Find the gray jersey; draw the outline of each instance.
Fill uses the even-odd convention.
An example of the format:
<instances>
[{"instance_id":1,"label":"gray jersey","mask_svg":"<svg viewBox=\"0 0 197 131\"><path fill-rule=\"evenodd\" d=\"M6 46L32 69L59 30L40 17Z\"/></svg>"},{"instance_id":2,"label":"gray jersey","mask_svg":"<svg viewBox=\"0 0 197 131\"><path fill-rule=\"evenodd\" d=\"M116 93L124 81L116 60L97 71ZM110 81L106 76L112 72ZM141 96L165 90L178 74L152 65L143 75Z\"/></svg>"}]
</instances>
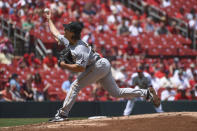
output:
<instances>
[{"instance_id":1,"label":"gray jersey","mask_svg":"<svg viewBox=\"0 0 197 131\"><path fill-rule=\"evenodd\" d=\"M138 73L136 72L137 73L133 73L130 80L128 81L129 85L133 86L133 80L137 75L138 77ZM149 79L151 82L151 78L152 79L150 74L146 72L143 72L143 75Z\"/></svg>"},{"instance_id":2,"label":"gray jersey","mask_svg":"<svg viewBox=\"0 0 197 131\"><path fill-rule=\"evenodd\" d=\"M149 78L144 76L141 78L138 76L136 76L134 77L132 82L133 86L139 86L140 89L146 89L151 86L152 86L151 82Z\"/></svg>"},{"instance_id":3,"label":"gray jersey","mask_svg":"<svg viewBox=\"0 0 197 131\"><path fill-rule=\"evenodd\" d=\"M64 46L67 48L70 48L72 55L73 59L75 62L77 64L85 68L85 67L90 65L96 62L97 57L99 57L99 54L93 51L91 47L86 43L84 41L80 40L77 41L77 44L73 45L70 45L68 40L62 35L59 35L58 38L61 43L65 45Z\"/></svg>"}]
</instances>

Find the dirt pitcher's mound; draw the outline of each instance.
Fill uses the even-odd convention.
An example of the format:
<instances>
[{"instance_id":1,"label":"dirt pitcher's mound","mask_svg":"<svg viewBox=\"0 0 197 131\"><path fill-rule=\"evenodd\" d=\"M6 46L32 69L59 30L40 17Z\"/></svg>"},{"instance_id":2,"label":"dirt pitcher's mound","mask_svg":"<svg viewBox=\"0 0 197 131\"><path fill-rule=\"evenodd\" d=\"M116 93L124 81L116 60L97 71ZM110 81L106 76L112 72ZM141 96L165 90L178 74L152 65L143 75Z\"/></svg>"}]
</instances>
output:
<instances>
[{"instance_id":1,"label":"dirt pitcher's mound","mask_svg":"<svg viewBox=\"0 0 197 131\"><path fill-rule=\"evenodd\" d=\"M170 113L146 114L144 115L134 115L127 117L114 117L108 118L94 119L78 120L68 121L56 123L44 123L29 125L13 127L1 128L5 131L9 130L14 131L26 130L30 131L34 130L45 131L94 131L197 131L197 112L172 112Z\"/></svg>"}]
</instances>

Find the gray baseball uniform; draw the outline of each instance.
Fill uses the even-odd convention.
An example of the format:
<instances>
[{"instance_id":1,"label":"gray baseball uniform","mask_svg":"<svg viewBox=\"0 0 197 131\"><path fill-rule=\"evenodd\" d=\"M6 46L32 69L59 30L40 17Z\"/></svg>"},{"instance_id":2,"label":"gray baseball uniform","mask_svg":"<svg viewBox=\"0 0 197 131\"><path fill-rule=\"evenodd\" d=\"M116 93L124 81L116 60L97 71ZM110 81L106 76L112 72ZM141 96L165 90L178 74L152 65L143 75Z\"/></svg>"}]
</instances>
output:
<instances>
[{"instance_id":1,"label":"gray baseball uniform","mask_svg":"<svg viewBox=\"0 0 197 131\"><path fill-rule=\"evenodd\" d=\"M63 35L59 35L58 38L62 44L64 44L66 48L70 48L73 58L78 65L85 67L85 71L80 74L77 78L71 85L70 90L67 95L63 104L63 106L60 111L61 115L67 116L75 101L78 93L82 88L87 86L97 81L100 82L104 89L108 91L110 95L114 96L115 97L124 97L128 98L139 97L146 97L147 93L147 89L142 89L122 88L118 88L118 87L111 73L111 66L108 60L104 58L100 58L99 54L93 51L89 45L81 40L78 40L77 44L73 45L69 45L68 41Z\"/></svg>"}]
</instances>

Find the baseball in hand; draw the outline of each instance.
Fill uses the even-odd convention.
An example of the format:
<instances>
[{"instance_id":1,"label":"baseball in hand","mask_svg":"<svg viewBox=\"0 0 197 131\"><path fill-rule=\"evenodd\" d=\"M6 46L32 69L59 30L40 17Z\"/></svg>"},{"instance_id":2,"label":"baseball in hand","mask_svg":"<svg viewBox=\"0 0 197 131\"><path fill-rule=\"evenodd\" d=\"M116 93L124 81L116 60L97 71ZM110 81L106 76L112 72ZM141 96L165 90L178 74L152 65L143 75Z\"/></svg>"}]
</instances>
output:
<instances>
[{"instance_id":1,"label":"baseball in hand","mask_svg":"<svg viewBox=\"0 0 197 131\"><path fill-rule=\"evenodd\" d=\"M46 13L50 12L49 11L49 8L45 8L44 11Z\"/></svg>"}]
</instances>

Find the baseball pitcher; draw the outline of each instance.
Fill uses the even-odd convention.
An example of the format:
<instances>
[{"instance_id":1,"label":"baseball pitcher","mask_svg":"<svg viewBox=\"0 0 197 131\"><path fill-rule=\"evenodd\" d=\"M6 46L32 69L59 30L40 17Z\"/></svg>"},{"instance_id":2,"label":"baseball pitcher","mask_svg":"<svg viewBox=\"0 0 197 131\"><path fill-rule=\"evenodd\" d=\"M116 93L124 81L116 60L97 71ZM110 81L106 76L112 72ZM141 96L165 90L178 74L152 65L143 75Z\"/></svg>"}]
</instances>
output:
<instances>
[{"instance_id":1,"label":"baseball pitcher","mask_svg":"<svg viewBox=\"0 0 197 131\"><path fill-rule=\"evenodd\" d=\"M63 105L58 111L54 118L53 118L48 121L53 122L55 122L68 120L68 115L76 99L78 92L84 87L93 83L97 81L99 81L103 88L109 92L109 94L115 97L124 97L128 98L139 97L143 97L147 99L153 99L154 104L160 104L160 102L153 88L145 89L119 88L116 83L111 73L111 66L108 60L104 58L101 58L98 53L93 50L88 44L81 40L80 36L83 27L81 23L79 22L72 22L68 24L63 24L64 30L64 35L61 35L54 25L51 19L51 11L46 12L48 13L45 12L46 17L48 21L50 30L59 44L63 44L66 48L70 50L72 56L71 56L74 63L70 63L60 59L59 64L62 69L65 69L76 72L81 72L81 73L77 78L71 85L70 89L64 101Z\"/></svg>"}]
</instances>

